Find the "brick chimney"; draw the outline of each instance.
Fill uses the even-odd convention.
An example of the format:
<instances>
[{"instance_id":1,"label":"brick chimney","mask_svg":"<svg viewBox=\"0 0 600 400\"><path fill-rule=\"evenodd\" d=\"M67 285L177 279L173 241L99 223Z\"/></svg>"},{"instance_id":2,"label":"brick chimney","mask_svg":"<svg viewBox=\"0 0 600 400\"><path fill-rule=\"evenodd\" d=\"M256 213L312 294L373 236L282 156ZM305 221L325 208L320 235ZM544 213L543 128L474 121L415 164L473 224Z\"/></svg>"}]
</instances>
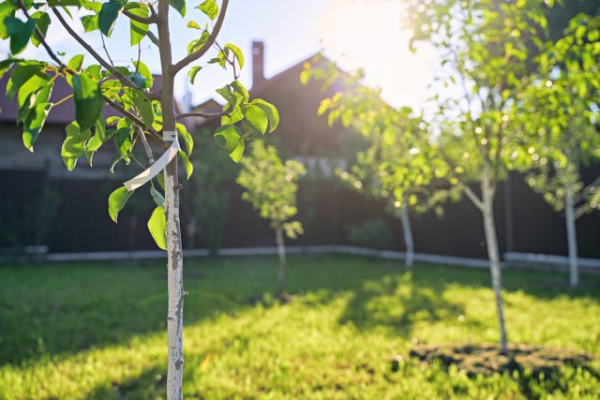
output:
<instances>
[{"instance_id":1,"label":"brick chimney","mask_svg":"<svg viewBox=\"0 0 600 400\"><path fill-rule=\"evenodd\" d=\"M261 41L253 41L252 46L252 77L253 75L252 85L253 87L261 82L265 80L264 73L264 43Z\"/></svg>"}]
</instances>

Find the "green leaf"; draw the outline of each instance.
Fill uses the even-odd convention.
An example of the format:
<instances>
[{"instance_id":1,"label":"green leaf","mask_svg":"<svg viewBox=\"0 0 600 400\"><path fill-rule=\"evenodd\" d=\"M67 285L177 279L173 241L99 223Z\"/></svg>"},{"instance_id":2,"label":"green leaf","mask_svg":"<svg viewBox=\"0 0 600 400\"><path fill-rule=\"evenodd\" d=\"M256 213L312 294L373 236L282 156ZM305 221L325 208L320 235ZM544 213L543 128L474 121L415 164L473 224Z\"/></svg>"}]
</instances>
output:
<instances>
[{"instance_id":1,"label":"green leaf","mask_svg":"<svg viewBox=\"0 0 600 400\"><path fill-rule=\"evenodd\" d=\"M37 19L30 19L25 23L13 16L7 16L3 22L7 29L7 32L10 37L10 51L12 55L18 54L25 49L32 35L37 22Z\"/></svg>"},{"instance_id":2,"label":"green leaf","mask_svg":"<svg viewBox=\"0 0 600 400\"><path fill-rule=\"evenodd\" d=\"M75 117L82 131L88 130L93 127L96 121L101 115L104 103L98 82L93 80L87 74L81 74L73 76L72 80L74 92L75 112Z\"/></svg>"},{"instance_id":3,"label":"green leaf","mask_svg":"<svg viewBox=\"0 0 600 400\"><path fill-rule=\"evenodd\" d=\"M243 154L245 145L244 141L241 137L241 131L236 125L225 125L218 128L217 129L214 134L215 140L220 147L224 148L235 163L240 161Z\"/></svg>"},{"instance_id":4,"label":"green leaf","mask_svg":"<svg viewBox=\"0 0 600 400\"><path fill-rule=\"evenodd\" d=\"M235 149L230 153L229 154L230 158L236 163L239 163L242 158L245 148L245 142L242 138L238 143Z\"/></svg>"},{"instance_id":5,"label":"green leaf","mask_svg":"<svg viewBox=\"0 0 600 400\"><path fill-rule=\"evenodd\" d=\"M188 132L186 126L180 123L176 123L176 129L179 135L183 140L185 144L186 150L187 155L191 156L193 150L194 144L193 138L191 134Z\"/></svg>"},{"instance_id":6,"label":"green leaf","mask_svg":"<svg viewBox=\"0 0 600 400\"><path fill-rule=\"evenodd\" d=\"M87 15L80 18L85 32L91 32L99 29L99 20L98 15Z\"/></svg>"},{"instance_id":7,"label":"green leaf","mask_svg":"<svg viewBox=\"0 0 600 400\"><path fill-rule=\"evenodd\" d=\"M166 229L166 219L165 210L160 207L156 207L153 212L148 222L148 227L149 231L155 242L158 247L163 250L167 250Z\"/></svg>"},{"instance_id":8,"label":"green leaf","mask_svg":"<svg viewBox=\"0 0 600 400\"><path fill-rule=\"evenodd\" d=\"M198 24L197 22L193 21L189 21L187 25L188 28L196 29L198 30L202 30L202 29Z\"/></svg>"},{"instance_id":9,"label":"green leaf","mask_svg":"<svg viewBox=\"0 0 600 400\"><path fill-rule=\"evenodd\" d=\"M46 93L48 96L37 101L38 94L45 94L42 91L50 81L50 76L44 73L38 72L20 86L18 93L18 103L23 112L23 108L29 108L39 102L47 102L50 93Z\"/></svg>"},{"instance_id":10,"label":"green leaf","mask_svg":"<svg viewBox=\"0 0 600 400\"><path fill-rule=\"evenodd\" d=\"M35 75L42 71L42 67L39 65L18 65L13 71L9 80L7 84L6 92L5 94L8 101L11 102L13 101L14 97L18 92L22 85L24 84Z\"/></svg>"},{"instance_id":11,"label":"green leaf","mask_svg":"<svg viewBox=\"0 0 600 400\"><path fill-rule=\"evenodd\" d=\"M215 0L205 0L202 4L197 7L199 9L204 13L212 20L213 20L218 16L219 8L219 7Z\"/></svg>"},{"instance_id":12,"label":"green leaf","mask_svg":"<svg viewBox=\"0 0 600 400\"><path fill-rule=\"evenodd\" d=\"M178 153L181 158L182 158L184 167L186 172L186 180L190 178L193 172L193 165L190 161L187 154L181 150L179 150Z\"/></svg>"},{"instance_id":13,"label":"green leaf","mask_svg":"<svg viewBox=\"0 0 600 400\"><path fill-rule=\"evenodd\" d=\"M128 191L126 187L122 186L124 187L120 187L111 193L108 199L108 210L110 218L116 223L118 222L118 216L119 212L123 209L130 197L133 195L134 191Z\"/></svg>"},{"instance_id":14,"label":"green leaf","mask_svg":"<svg viewBox=\"0 0 600 400\"><path fill-rule=\"evenodd\" d=\"M250 103L262 109L266 115L268 119L269 125L269 133L271 133L278 127L280 119L279 114L277 108L273 105L261 99L255 99Z\"/></svg>"},{"instance_id":15,"label":"green leaf","mask_svg":"<svg viewBox=\"0 0 600 400\"><path fill-rule=\"evenodd\" d=\"M131 46L138 45L146 35L150 25L143 23L130 19L130 42ZM140 6L136 7L127 8L130 13L143 18L148 18L150 13L148 7L144 5L139 3L134 3Z\"/></svg>"},{"instance_id":16,"label":"green leaf","mask_svg":"<svg viewBox=\"0 0 600 400\"><path fill-rule=\"evenodd\" d=\"M130 95L141 117L145 124L146 128L150 129L154 121L154 113L151 100L143 94L135 90L131 90Z\"/></svg>"},{"instance_id":17,"label":"green leaf","mask_svg":"<svg viewBox=\"0 0 600 400\"><path fill-rule=\"evenodd\" d=\"M154 120L152 126L154 130L158 131L162 130L163 126L163 121L161 104L159 101L155 100L152 103L153 108L154 112Z\"/></svg>"},{"instance_id":18,"label":"green leaf","mask_svg":"<svg viewBox=\"0 0 600 400\"><path fill-rule=\"evenodd\" d=\"M191 84L195 84L194 83L196 76L198 73L202 68L201 66L193 66L188 73L189 80Z\"/></svg>"},{"instance_id":19,"label":"green leaf","mask_svg":"<svg viewBox=\"0 0 600 400\"><path fill-rule=\"evenodd\" d=\"M250 102L246 108L242 108L243 113L247 121L251 123L255 127L262 133L266 133L268 126L269 120L265 111L260 107Z\"/></svg>"},{"instance_id":20,"label":"green leaf","mask_svg":"<svg viewBox=\"0 0 600 400\"><path fill-rule=\"evenodd\" d=\"M98 15L98 25L100 30L105 36L110 37L116 21L123 7L123 2L118 0L111 0L107 2L102 4L102 7Z\"/></svg>"},{"instance_id":21,"label":"green leaf","mask_svg":"<svg viewBox=\"0 0 600 400\"><path fill-rule=\"evenodd\" d=\"M80 72L82 68L84 59L84 55L76 55L70 59L67 65L70 68L77 73L81 73Z\"/></svg>"},{"instance_id":22,"label":"green leaf","mask_svg":"<svg viewBox=\"0 0 600 400\"><path fill-rule=\"evenodd\" d=\"M154 79L152 74L146 64L140 61L133 61L136 68L136 73L131 76L131 80L137 86L143 89L151 89L153 85Z\"/></svg>"},{"instance_id":23,"label":"green leaf","mask_svg":"<svg viewBox=\"0 0 600 400\"><path fill-rule=\"evenodd\" d=\"M25 122L22 138L24 146L30 151L33 152L33 146L37 140L50 110L53 104L48 103L40 103L35 106L33 110L29 113Z\"/></svg>"},{"instance_id":24,"label":"green leaf","mask_svg":"<svg viewBox=\"0 0 600 400\"><path fill-rule=\"evenodd\" d=\"M229 50L233 53L239 64L240 69L242 69L244 65L245 62L243 54L241 50L236 46L232 44L226 44L224 48L225 50Z\"/></svg>"},{"instance_id":25,"label":"green leaf","mask_svg":"<svg viewBox=\"0 0 600 400\"><path fill-rule=\"evenodd\" d=\"M37 26L41 33L43 38L45 38L50 24L51 23L50 16L45 12L41 12L39 11L32 14L31 18L37 20ZM32 42L35 47L38 47L41 42L39 40L36 34L32 35Z\"/></svg>"},{"instance_id":26,"label":"green leaf","mask_svg":"<svg viewBox=\"0 0 600 400\"><path fill-rule=\"evenodd\" d=\"M186 4L185 0L167 0L168 4L175 9L180 13L182 17L184 17L186 13Z\"/></svg>"},{"instance_id":27,"label":"green leaf","mask_svg":"<svg viewBox=\"0 0 600 400\"><path fill-rule=\"evenodd\" d=\"M217 89L216 88L216 92L220 94L228 103L235 106L237 102L237 98L233 92L232 93L230 85L225 85L224 87Z\"/></svg>"},{"instance_id":28,"label":"green leaf","mask_svg":"<svg viewBox=\"0 0 600 400\"><path fill-rule=\"evenodd\" d=\"M150 186L150 192L152 197L154 201L157 206L163 209L165 208L165 200L163 195L152 186Z\"/></svg>"},{"instance_id":29,"label":"green leaf","mask_svg":"<svg viewBox=\"0 0 600 400\"><path fill-rule=\"evenodd\" d=\"M132 133L132 129L129 127L119 127L115 135L115 144L119 152L123 156L127 156L130 154L132 146L132 141L131 137Z\"/></svg>"},{"instance_id":30,"label":"green leaf","mask_svg":"<svg viewBox=\"0 0 600 400\"><path fill-rule=\"evenodd\" d=\"M84 145L86 141L90 138L91 134L90 129L82 130L75 121L66 126L67 135L61 149L61 154L64 163L69 171L73 170L75 168L78 158L82 156L85 152Z\"/></svg>"}]
</instances>

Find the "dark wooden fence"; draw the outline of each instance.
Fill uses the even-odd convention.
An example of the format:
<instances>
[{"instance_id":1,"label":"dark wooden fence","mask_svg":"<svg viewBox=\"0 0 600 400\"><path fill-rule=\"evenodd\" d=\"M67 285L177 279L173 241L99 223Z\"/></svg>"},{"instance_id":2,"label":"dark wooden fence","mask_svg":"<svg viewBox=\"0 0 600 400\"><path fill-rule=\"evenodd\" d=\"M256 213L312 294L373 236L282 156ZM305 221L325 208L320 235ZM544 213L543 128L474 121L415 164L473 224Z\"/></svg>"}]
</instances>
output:
<instances>
[{"instance_id":1,"label":"dark wooden fence","mask_svg":"<svg viewBox=\"0 0 600 400\"><path fill-rule=\"evenodd\" d=\"M107 197L111 190L119 186L121 182L73 180L48 181L43 171L15 172L0 171L0 206L25 206L37 195L45 184L55 187L61 194L62 201L54 234L49 243L51 252L77 252L144 250L155 248L146 228L146 222L151 210L151 203L133 205L135 212L123 212L118 225L110 220L107 213ZM566 237L563 217L551 209L538 194L533 193L518 175L512 174L510 179L500 185L496 199L495 208L498 235L502 252L509 251L561 255L566 255ZM305 235L290 243L298 245L347 244L346 235L347 226L372 218L384 218L394 233L393 250L403 250L402 233L399 221L385 213L381 203L366 200L360 195L329 181L302 182L299 196L300 218L305 228ZM461 202L447 205L443 216L439 217L432 213L411 216L417 252L475 258L486 258L486 251L480 212L464 198ZM226 225L223 247L274 246L274 236L267 221L260 219L248 203L241 200L241 189L233 182L222 187L231 193L231 207ZM600 258L600 211L582 217L577 223L580 257ZM201 233L196 241L201 248L203 240ZM0 238L0 247L7 247L7 242Z\"/></svg>"}]
</instances>

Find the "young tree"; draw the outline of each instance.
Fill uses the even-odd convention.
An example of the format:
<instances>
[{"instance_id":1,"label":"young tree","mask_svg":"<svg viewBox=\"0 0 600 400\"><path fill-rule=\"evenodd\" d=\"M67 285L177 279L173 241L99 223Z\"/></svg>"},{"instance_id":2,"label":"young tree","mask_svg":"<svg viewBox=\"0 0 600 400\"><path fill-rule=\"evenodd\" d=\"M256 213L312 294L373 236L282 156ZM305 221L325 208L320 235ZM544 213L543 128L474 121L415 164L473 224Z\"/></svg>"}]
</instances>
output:
<instances>
[{"instance_id":1,"label":"young tree","mask_svg":"<svg viewBox=\"0 0 600 400\"><path fill-rule=\"evenodd\" d=\"M252 204L255 210L259 211L261 217L271 221L271 228L275 230L280 266L278 277L278 290L280 294L284 294L286 256L285 252L284 235L292 239L303 233L303 227L299 221L289 221L298 213L297 204L298 179L307 172L303 164L292 160L283 161L279 158L276 148L270 145L265 146L262 141L253 142L251 154L242 160L242 168L236 182L246 190L241 197Z\"/></svg>"},{"instance_id":2,"label":"young tree","mask_svg":"<svg viewBox=\"0 0 600 400\"><path fill-rule=\"evenodd\" d=\"M527 78L529 70L528 55L538 53L546 21L542 9L546 6L543 1L500 2L493 0L459 1L415 0L406 3L407 24L412 30L412 42L427 41L436 48L442 60L442 69L436 78L449 89L446 99L436 94L438 129L437 135L431 139L436 151L436 157L447 165L449 183L456 185L462 190L482 214L500 332L500 348L503 353L509 351L501 290L502 286L501 268L493 205L499 181L505 178L508 169L511 165L510 156L517 146L523 145L522 139L516 130L511 127L511 106L519 96L522 80ZM476 182L480 190L479 194L468 185Z\"/></svg>"},{"instance_id":3,"label":"young tree","mask_svg":"<svg viewBox=\"0 0 600 400\"><path fill-rule=\"evenodd\" d=\"M598 62L600 55L600 17L592 18L583 14L575 17L561 39L549 44L538 60L539 69L533 82L525 87L520 101L514 104L518 122L530 147L515 154L515 163L533 171L526 178L529 185L536 191L543 194L544 198L557 211L564 210L568 243L570 285L574 287L579 284L577 241L575 221L587 212L600 208L600 176L586 186L581 176L581 168L600 159L600 135L597 124L599 116L598 107L598 94L600 90L600 66Z\"/></svg>"},{"instance_id":4,"label":"young tree","mask_svg":"<svg viewBox=\"0 0 600 400\"><path fill-rule=\"evenodd\" d=\"M336 119L345 114L345 121L350 123L353 128L364 133L369 145L367 149L359 153L355 164L348 170L339 169L336 174L352 188L367 196L384 200L387 204L386 209L393 216L400 219L406 252L405 264L408 269L412 268L414 263L414 241L410 222L409 209L419 213L434 209L439 214L443 212L440 204L452 194L452 188L448 189L437 186L438 181L445 175L445 166L434 159L430 160L432 149L427 140L426 125L422 118L415 116L410 108L395 109L383 102L376 91L361 85L351 85L355 90L349 89L344 96L335 96L330 99L325 99L320 108L320 113L328 112ZM336 109L344 112L336 118ZM367 104L367 110L362 109Z\"/></svg>"},{"instance_id":5,"label":"young tree","mask_svg":"<svg viewBox=\"0 0 600 400\"><path fill-rule=\"evenodd\" d=\"M49 0L41 4L28 0L7 0L0 4L0 38L10 41L10 57L0 63L0 71L11 73L6 95L10 101L17 97L19 108L18 121L23 127L23 143L32 152L48 115L56 105L71 98L75 106L75 120L67 126L61 156L68 169L72 170L80 157L85 156L91 164L95 152L109 141L114 141L119 153L113 165L132 160L141 165L136 144L141 144L148 158L149 168L112 193L109 199L109 214L116 223L118 214L134 191L153 179L151 193L157 205L147 225L159 248L167 250L168 266L168 354L167 399L182 399L183 349L183 262L179 210L179 192L183 186L179 183L177 154L181 158L188 177L192 173L189 160L193 147L193 141L183 125L176 122L188 116L223 117L214 137L237 163L242 157L245 140L258 133L272 132L278 124L278 114L273 106L261 100L250 101L246 90L237 79L245 61L242 52L232 44L221 46L215 41L224 21L229 1L204 0L197 5L198 15L187 23L192 40L188 46L188 55L173 63L169 15L172 7L183 19L186 15L186 0L131 1ZM174 101L174 83L176 75L192 64L196 64L189 69L189 77L192 84L201 68L197 63L214 46L219 50L207 63L232 68L234 81L216 91L227 100L222 112L213 114L200 113L176 114ZM110 36L118 19L124 19L130 24L130 45L138 47L136 62L115 65L104 40ZM68 62L45 41L50 25L57 25L77 43L92 62L84 63L84 54L73 55ZM143 60L140 42L146 39L159 59L163 86L157 91L152 91L153 77ZM45 48L50 61L15 58L30 44ZM63 99L53 99L52 90L57 79L64 79L74 92ZM99 33L102 39L106 60L90 43ZM107 104L121 116L105 119L102 113ZM148 140L166 153L155 160ZM243 119L247 121L244 132L234 124ZM203 29L196 19L211 21ZM74 11L83 11L81 19L72 17ZM82 24L84 33L77 33L76 24ZM185 143L185 151L180 148L179 139Z\"/></svg>"}]
</instances>

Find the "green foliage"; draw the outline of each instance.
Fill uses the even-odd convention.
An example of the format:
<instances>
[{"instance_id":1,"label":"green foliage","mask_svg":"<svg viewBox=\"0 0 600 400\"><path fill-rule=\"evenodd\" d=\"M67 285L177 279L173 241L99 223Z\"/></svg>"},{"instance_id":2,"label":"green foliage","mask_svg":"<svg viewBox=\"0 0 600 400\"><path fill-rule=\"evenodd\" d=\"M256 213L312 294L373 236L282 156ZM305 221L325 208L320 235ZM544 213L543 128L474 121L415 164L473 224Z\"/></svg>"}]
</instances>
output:
<instances>
[{"instance_id":1,"label":"green foliage","mask_svg":"<svg viewBox=\"0 0 600 400\"><path fill-rule=\"evenodd\" d=\"M246 190L241 197L252 204L255 210L257 210L262 218L270 220L273 229L283 226L289 238L301 233L301 225L297 223L290 223L289 219L293 218L297 213L297 203L298 179L307 172L302 164L292 160L281 161L275 148L269 145L265 146L262 141L255 141L252 146L251 154L242 160L242 169L236 181L241 186Z\"/></svg>"},{"instance_id":2,"label":"green foliage","mask_svg":"<svg viewBox=\"0 0 600 400\"><path fill-rule=\"evenodd\" d=\"M416 114L409 107L395 108L386 103L381 97L380 91L368 87L361 83L363 76L361 71L351 74L343 72L333 63L323 63L318 59L304 65L303 78L305 82L314 77L326 87L336 82L336 88L342 88L330 98L323 99L318 110L318 115L327 115L329 125L339 121L348 131L345 136L361 134L363 139L358 150L346 159L348 166L344 169L337 168L336 174L344 184L370 198L383 199L388 205L387 209L393 214L397 213L402 204L409 201L412 208L420 212L424 212L433 208L440 214L442 203L449 199L458 200L458 190L447 185L448 167L443 159L437 158L436 151L431 141L432 133L429 125L422 116Z\"/></svg>"},{"instance_id":3,"label":"green foliage","mask_svg":"<svg viewBox=\"0 0 600 400\"><path fill-rule=\"evenodd\" d=\"M382 219L370 219L358 224L347 226L347 241L351 244L356 246L377 249L391 249L393 238L393 234L387 223Z\"/></svg>"},{"instance_id":4,"label":"green foliage","mask_svg":"<svg viewBox=\"0 0 600 400\"><path fill-rule=\"evenodd\" d=\"M196 156L193 161L194 167L194 173L189 182L186 189L181 194L184 200L182 201L184 218L187 224L192 224L189 228L195 231L197 225L203 245L215 255L221 247L224 236L225 227L228 221L231 200L230 195L223 185L234 180L238 173L240 168L239 164L232 163L228 156L218 150L217 145L211 138L209 129L204 129L194 135L196 144Z\"/></svg>"},{"instance_id":5,"label":"green foliage","mask_svg":"<svg viewBox=\"0 0 600 400\"><path fill-rule=\"evenodd\" d=\"M154 141L154 150L166 147L160 132L163 128L163 112L160 91L152 91L154 79L149 67L139 58L131 63L121 62L115 65L109 55L105 61L94 49L86 49L90 56L85 61L83 55L75 55L66 63L62 60L63 54L56 53L44 40L50 24L59 24L84 47L88 34L94 34L99 30L102 35L110 37L118 19L126 19L129 24L131 46L140 45L149 32L149 24L159 24L157 7L144 1L112 0L105 1L71 0L49 0L46 8L31 1L5 1L0 4L0 39L10 41L10 55L0 63L0 75L10 72L6 94L9 103L17 99L19 109L17 121L23 128L23 143L32 153L46 121L54 106L65 101L73 101L75 105L75 121L67 126L61 154L67 169L72 170L83 155L92 166L94 155L106 142L113 141L118 152L110 169L111 173L119 165L129 165L133 159L136 165L143 165L136 151L148 137ZM215 139L220 142L234 161L239 162L243 155L246 141L257 135L273 131L279 123L279 116L274 106L258 99L250 100L248 92L238 80L240 72L245 63L242 51L232 43L221 47L216 40L216 32L209 28L209 23L189 21L188 26L201 32L188 46L188 52L193 56L176 62L169 71L172 76L198 59L197 53L209 43L219 48L218 56L208 62L233 71L233 82L217 91L228 101L223 110L222 127L216 133ZM181 124L177 124L177 132L184 149L178 154L187 177L192 176L193 166L192 158L193 144L192 137ZM24 50L30 43L38 47L41 43L52 61L46 62L13 58ZM211 22L216 19L220 11L216 0L206 0L197 6ZM50 101L54 83L62 78L72 89L72 93L61 99ZM84 34L71 31L64 13L73 18L72 12L76 8L80 15ZM166 0L183 17L186 13L186 0ZM121 116L104 119L103 109L108 103ZM189 78L193 82L203 65L190 65ZM116 221L116 212L111 209L110 213Z\"/></svg>"},{"instance_id":6,"label":"green foliage","mask_svg":"<svg viewBox=\"0 0 600 400\"><path fill-rule=\"evenodd\" d=\"M600 85L600 68L597 61L600 56L600 17L593 18L579 14L572 21L564 36L554 43L549 42L537 59L539 67L529 84L525 85L519 103L515 105L515 127L521 131L529 147L524 146L513 153L511 158L516 167L530 171L526 179L527 183L558 211L564 208L565 197L569 191L577 200L577 215L600 208L600 193L597 181L585 186L579 168L600 161L600 135L597 128Z\"/></svg>"}]
</instances>

